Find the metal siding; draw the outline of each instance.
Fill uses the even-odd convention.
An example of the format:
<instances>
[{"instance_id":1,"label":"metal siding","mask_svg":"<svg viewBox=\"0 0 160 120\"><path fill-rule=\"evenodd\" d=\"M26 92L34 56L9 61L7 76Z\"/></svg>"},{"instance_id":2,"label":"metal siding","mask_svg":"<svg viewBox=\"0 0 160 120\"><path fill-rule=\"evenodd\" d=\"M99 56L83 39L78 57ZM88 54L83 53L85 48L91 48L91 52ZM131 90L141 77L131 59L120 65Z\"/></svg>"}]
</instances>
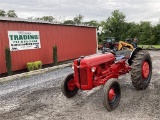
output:
<instances>
[{"instance_id":1,"label":"metal siding","mask_svg":"<svg viewBox=\"0 0 160 120\"><path fill-rule=\"evenodd\" d=\"M3 50L2 51L3 53L2 53L4 57L4 67L6 65L5 56L5 51L4 53L5 50L5 46L8 47L9 45L9 41L5 41L8 39L7 33L6 35L7 29L9 27L9 23L5 22L3 25L3 29L2 27L3 33L2 38L3 42L3 46L2 44ZM11 55L12 57L12 54ZM13 64L13 63L12 62L12 64ZM12 67L13 67L13 66L12 65ZM5 69L6 71L6 68Z\"/></svg>"},{"instance_id":2,"label":"metal siding","mask_svg":"<svg viewBox=\"0 0 160 120\"><path fill-rule=\"evenodd\" d=\"M54 62L53 59L53 46L57 45L57 54L59 55L59 48L58 39L58 35L57 26L50 26L51 28L50 34L51 38L51 44L52 42L51 47L51 54L52 58L51 62L53 63ZM58 57L58 62L59 60L59 56Z\"/></svg>"},{"instance_id":3,"label":"metal siding","mask_svg":"<svg viewBox=\"0 0 160 120\"><path fill-rule=\"evenodd\" d=\"M42 25L42 27L40 27L40 33L41 39L40 37L42 46L41 48L42 50L42 56L43 54L42 59L43 63L46 64L48 63L50 57L48 53L48 51L49 47L47 41L48 43L47 33L44 31L47 31L47 29L45 25Z\"/></svg>"},{"instance_id":4,"label":"metal siding","mask_svg":"<svg viewBox=\"0 0 160 120\"><path fill-rule=\"evenodd\" d=\"M62 35L63 37L62 33L62 29L61 26L59 27L57 27L57 43L58 51L58 55L59 61L63 61L61 60L63 59L61 55L62 55L63 51L64 46L65 48L66 43L62 43L62 38L63 40ZM63 47L62 48L62 46L63 46Z\"/></svg>"},{"instance_id":5,"label":"metal siding","mask_svg":"<svg viewBox=\"0 0 160 120\"><path fill-rule=\"evenodd\" d=\"M12 58L12 70L14 71L26 68L26 63L29 62L33 62L39 60L41 60L43 64L49 64L53 63L53 60L52 55L53 57L52 49L54 45L57 45L58 55L58 61L63 61L71 59L77 58L80 56L84 55L84 56L96 53L96 28L83 27L71 26L54 25L46 24L29 23L21 22L12 22L6 21L4 22L0 21L0 25L1 29L0 34L0 55L1 55L0 59L1 63L0 64L1 68L0 69L0 73L5 73L6 71L4 50L5 46L9 47L8 33L9 29L11 31L39 31L41 44L41 48L39 49L28 50L14 51L11 52Z\"/></svg>"},{"instance_id":6,"label":"metal siding","mask_svg":"<svg viewBox=\"0 0 160 120\"><path fill-rule=\"evenodd\" d=\"M6 71L6 69L5 64L6 66L5 60L4 47L5 49L4 43L5 45L4 41L5 43L4 36L4 32L5 34L4 28L4 24L0 23L0 29L1 27L0 34L0 62L1 60L0 65L0 73L2 73Z\"/></svg>"},{"instance_id":7,"label":"metal siding","mask_svg":"<svg viewBox=\"0 0 160 120\"><path fill-rule=\"evenodd\" d=\"M29 51L27 50L23 50L21 51L16 51L13 53L20 55L22 57L22 61L20 66L18 66L22 69L26 67L27 62L31 62L30 59ZM24 23L20 23L19 28L18 26L17 31L25 31L29 30L28 27L28 25ZM11 22L11 24L12 24L12 23Z\"/></svg>"},{"instance_id":8,"label":"metal siding","mask_svg":"<svg viewBox=\"0 0 160 120\"><path fill-rule=\"evenodd\" d=\"M48 59L47 63L51 63L52 61L52 41L51 34L52 36L51 31L51 30L49 25L44 26L47 28L45 28L47 32L46 33L46 41L47 45L46 43L47 46L44 48L48 48L46 52L47 52Z\"/></svg>"}]
</instances>

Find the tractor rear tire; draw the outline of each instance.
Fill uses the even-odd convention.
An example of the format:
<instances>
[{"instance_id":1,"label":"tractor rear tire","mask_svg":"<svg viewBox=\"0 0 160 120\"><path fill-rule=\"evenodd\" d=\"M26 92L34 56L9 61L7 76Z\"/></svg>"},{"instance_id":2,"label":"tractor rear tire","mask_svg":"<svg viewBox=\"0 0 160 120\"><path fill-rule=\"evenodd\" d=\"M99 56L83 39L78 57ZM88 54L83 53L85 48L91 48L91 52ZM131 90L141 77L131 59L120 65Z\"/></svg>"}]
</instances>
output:
<instances>
[{"instance_id":1,"label":"tractor rear tire","mask_svg":"<svg viewBox=\"0 0 160 120\"><path fill-rule=\"evenodd\" d=\"M68 98L70 98L76 95L79 89L76 85L74 79L74 74L72 73L73 74L69 74L62 83L61 86L62 93Z\"/></svg>"},{"instance_id":2,"label":"tractor rear tire","mask_svg":"<svg viewBox=\"0 0 160 120\"><path fill-rule=\"evenodd\" d=\"M118 105L120 101L121 96L121 92L120 85L118 80L114 78L112 78L108 80L105 84L103 89L104 91L104 95L103 104L105 108L109 111L111 111L115 109Z\"/></svg>"},{"instance_id":3,"label":"tractor rear tire","mask_svg":"<svg viewBox=\"0 0 160 120\"><path fill-rule=\"evenodd\" d=\"M150 55L147 51L143 50L141 50L135 54L133 58L131 68L132 66L131 72L131 76L132 84L135 88L139 90L142 89L146 89L148 86L150 82L152 74L152 63Z\"/></svg>"}]
</instances>

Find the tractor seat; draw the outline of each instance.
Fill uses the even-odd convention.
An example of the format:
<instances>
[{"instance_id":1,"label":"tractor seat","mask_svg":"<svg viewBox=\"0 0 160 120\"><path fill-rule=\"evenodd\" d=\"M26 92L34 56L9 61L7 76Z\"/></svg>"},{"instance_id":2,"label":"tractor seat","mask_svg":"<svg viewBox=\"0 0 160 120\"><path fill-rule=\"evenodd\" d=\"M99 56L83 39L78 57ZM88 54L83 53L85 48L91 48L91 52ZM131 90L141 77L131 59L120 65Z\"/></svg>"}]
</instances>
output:
<instances>
[{"instance_id":1,"label":"tractor seat","mask_svg":"<svg viewBox=\"0 0 160 120\"><path fill-rule=\"evenodd\" d=\"M115 58L116 56L118 60L120 58L124 59L128 59L129 58L132 51L130 50L119 50L121 51L117 51L115 54Z\"/></svg>"},{"instance_id":2,"label":"tractor seat","mask_svg":"<svg viewBox=\"0 0 160 120\"><path fill-rule=\"evenodd\" d=\"M121 59L125 59L125 56L123 55L117 55L115 56L116 60L116 61L120 61Z\"/></svg>"}]
</instances>

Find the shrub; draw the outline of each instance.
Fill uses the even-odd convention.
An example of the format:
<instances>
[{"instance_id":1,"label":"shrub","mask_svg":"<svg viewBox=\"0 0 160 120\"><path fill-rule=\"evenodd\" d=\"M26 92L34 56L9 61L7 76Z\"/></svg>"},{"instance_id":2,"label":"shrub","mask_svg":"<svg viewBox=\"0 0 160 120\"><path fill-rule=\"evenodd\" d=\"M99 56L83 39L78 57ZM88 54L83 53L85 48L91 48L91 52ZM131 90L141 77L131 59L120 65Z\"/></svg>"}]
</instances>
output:
<instances>
[{"instance_id":1,"label":"shrub","mask_svg":"<svg viewBox=\"0 0 160 120\"><path fill-rule=\"evenodd\" d=\"M5 48L5 54L6 66L8 75L11 75L12 73L12 63L10 49L6 47Z\"/></svg>"},{"instance_id":2,"label":"shrub","mask_svg":"<svg viewBox=\"0 0 160 120\"><path fill-rule=\"evenodd\" d=\"M27 66L27 70L30 71L37 70L42 68L42 62L40 61L37 61L33 62L28 62L26 68Z\"/></svg>"},{"instance_id":3,"label":"shrub","mask_svg":"<svg viewBox=\"0 0 160 120\"><path fill-rule=\"evenodd\" d=\"M29 71L33 71L34 69L34 62L28 62L26 67L27 67L28 72Z\"/></svg>"},{"instance_id":4,"label":"shrub","mask_svg":"<svg viewBox=\"0 0 160 120\"><path fill-rule=\"evenodd\" d=\"M34 69L37 69L35 70L40 69L42 68L42 62L40 61L35 61L34 64Z\"/></svg>"},{"instance_id":5,"label":"shrub","mask_svg":"<svg viewBox=\"0 0 160 120\"><path fill-rule=\"evenodd\" d=\"M57 65L58 60L57 53L57 46L55 46L57 45L53 46L53 59L54 65Z\"/></svg>"}]
</instances>

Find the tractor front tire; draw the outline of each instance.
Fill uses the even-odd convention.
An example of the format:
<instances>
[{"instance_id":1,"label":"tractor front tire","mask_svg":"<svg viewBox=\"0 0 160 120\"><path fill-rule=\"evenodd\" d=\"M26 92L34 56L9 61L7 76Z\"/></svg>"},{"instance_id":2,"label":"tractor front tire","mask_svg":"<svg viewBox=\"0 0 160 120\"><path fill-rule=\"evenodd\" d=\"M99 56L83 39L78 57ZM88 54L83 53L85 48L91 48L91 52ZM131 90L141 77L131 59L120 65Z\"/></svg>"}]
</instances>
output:
<instances>
[{"instance_id":1,"label":"tractor front tire","mask_svg":"<svg viewBox=\"0 0 160 120\"><path fill-rule=\"evenodd\" d=\"M135 54L133 58L131 68L132 66L131 72L131 76L132 84L135 88L139 90L142 89L146 89L148 86L150 82L152 74L152 63L150 55L147 51L143 50L141 50Z\"/></svg>"},{"instance_id":2,"label":"tractor front tire","mask_svg":"<svg viewBox=\"0 0 160 120\"><path fill-rule=\"evenodd\" d=\"M120 101L121 96L121 92L120 85L118 80L114 78L110 79L105 83L103 90L104 90L104 95L103 104L105 108L109 111L111 111L115 109L118 105Z\"/></svg>"},{"instance_id":3,"label":"tractor front tire","mask_svg":"<svg viewBox=\"0 0 160 120\"><path fill-rule=\"evenodd\" d=\"M76 95L79 89L76 85L74 79L74 74L72 73L73 74L69 74L62 83L61 86L62 93L68 98L70 98Z\"/></svg>"}]
</instances>

